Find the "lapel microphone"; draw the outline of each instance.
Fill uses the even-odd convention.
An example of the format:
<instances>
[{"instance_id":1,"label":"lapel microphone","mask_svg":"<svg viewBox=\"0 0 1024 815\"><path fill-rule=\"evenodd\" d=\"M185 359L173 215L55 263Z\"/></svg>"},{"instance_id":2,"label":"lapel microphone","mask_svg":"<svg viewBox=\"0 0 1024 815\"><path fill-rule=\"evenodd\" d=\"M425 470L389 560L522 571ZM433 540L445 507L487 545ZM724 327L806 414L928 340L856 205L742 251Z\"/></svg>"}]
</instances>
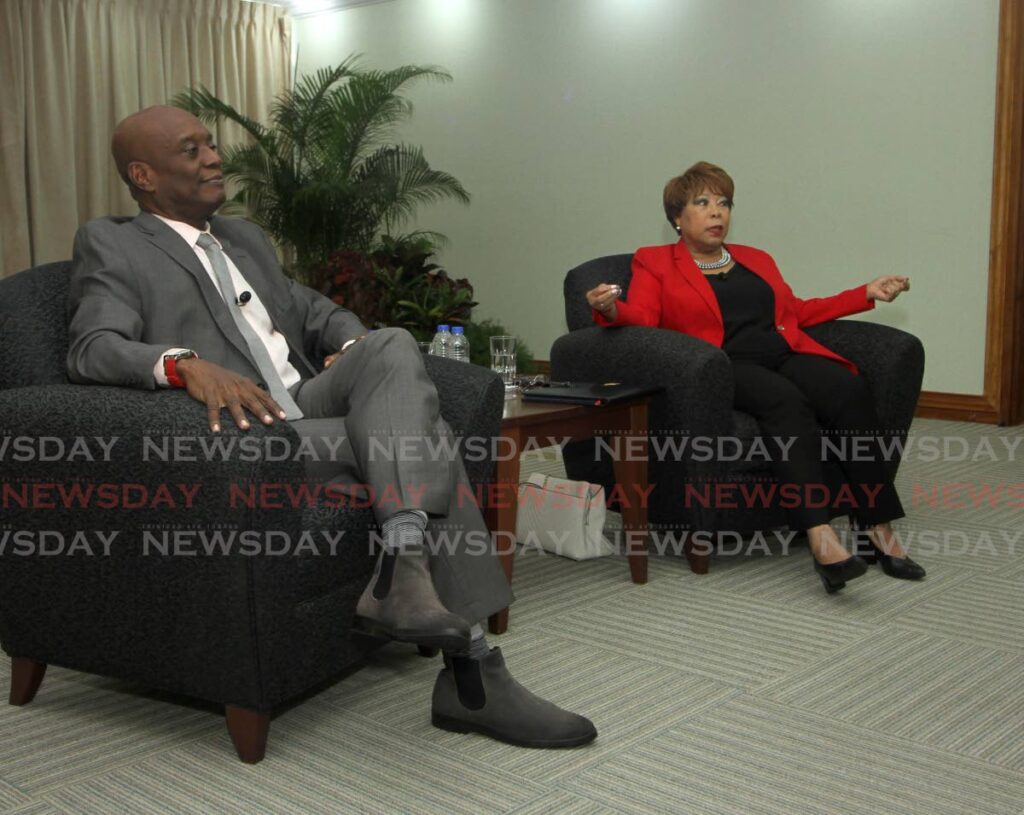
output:
<instances>
[{"instance_id":1,"label":"lapel microphone","mask_svg":"<svg viewBox=\"0 0 1024 815\"><path fill-rule=\"evenodd\" d=\"M236 299L236 305L242 307L246 305L251 299L253 295L248 291L242 291Z\"/></svg>"}]
</instances>

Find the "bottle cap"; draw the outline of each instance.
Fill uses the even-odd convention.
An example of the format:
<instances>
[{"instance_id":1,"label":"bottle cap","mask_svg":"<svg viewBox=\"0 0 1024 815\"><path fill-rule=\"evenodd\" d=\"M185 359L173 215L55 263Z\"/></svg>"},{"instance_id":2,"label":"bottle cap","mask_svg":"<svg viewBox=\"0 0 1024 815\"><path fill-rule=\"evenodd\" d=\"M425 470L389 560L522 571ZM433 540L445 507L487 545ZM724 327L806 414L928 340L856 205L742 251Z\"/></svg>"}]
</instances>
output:
<instances>
[{"instance_id":1,"label":"bottle cap","mask_svg":"<svg viewBox=\"0 0 1024 815\"><path fill-rule=\"evenodd\" d=\"M448 331L449 329L449 325L445 324L442 324L438 325L437 330L440 332Z\"/></svg>"},{"instance_id":2,"label":"bottle cap","mask_svg":"<svg viewBox=\"0 0 1024 815\"><path fill-rule=\"evenodd\" d=\"M464 333L464 326L452 326L451 331L454 334L460 334Z\"/></svg>"}]
</instances>

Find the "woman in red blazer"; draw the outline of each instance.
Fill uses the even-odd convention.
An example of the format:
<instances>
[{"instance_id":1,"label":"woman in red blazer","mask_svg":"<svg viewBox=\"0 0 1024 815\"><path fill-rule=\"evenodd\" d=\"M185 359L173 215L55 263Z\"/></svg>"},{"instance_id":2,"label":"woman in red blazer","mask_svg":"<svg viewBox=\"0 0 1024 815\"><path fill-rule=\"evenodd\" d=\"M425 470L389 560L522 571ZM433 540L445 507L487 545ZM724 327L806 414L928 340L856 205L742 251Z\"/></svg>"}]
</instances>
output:
<instances>
[{"instance_id":1,"label":"woman in red blazer","mask_svg":"<svg viewBox=\"0 0 1024 815\"><path fill-rule=\"evenodd\" d=\"M802 328L874 308L875 301L890 302L909 287L909 278L890 275L830 297L802 300L794 295L769 254L756 248L725 243L733 204L734 183L725 170L702 161L667 183L664 193L665 214L682 239L677 244L640 248L634 256L628 298L622 301L618 287L602 283L586 294L599 326L638 325L678 330L724 349L732 364L735 383L735 407L756 417L764 435L777 445L771 466L789 496L802 496L790 510L790 525L807 532L815 567L827 591L834 592L865 572L868 562L879 562L889 576L919 580L926 572L905 553L889 522L904 516L898 496L884 468L884 457L873 432L868 455L852 456L838 462L859 505L854 514L860 526L868 528L872 550L863 556L849 556L830 524L827 507L820 499L823 490L830 490L823 473L823 435L858 435L880 426L866 382L858 375L857 366L807 336Z\"/></svg>"}]
</instances>

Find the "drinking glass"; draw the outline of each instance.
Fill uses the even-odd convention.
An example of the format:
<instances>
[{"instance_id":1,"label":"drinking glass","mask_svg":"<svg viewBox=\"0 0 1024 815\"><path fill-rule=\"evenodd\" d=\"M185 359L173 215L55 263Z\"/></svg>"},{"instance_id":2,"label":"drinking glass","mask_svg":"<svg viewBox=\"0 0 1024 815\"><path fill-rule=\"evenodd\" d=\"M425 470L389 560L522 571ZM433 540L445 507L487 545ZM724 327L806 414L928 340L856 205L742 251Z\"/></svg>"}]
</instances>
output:
<instances>
[{"instance_id":1,"label":"drinking glass","mask_svg":"<svg viewBox=\"0 0 1024 815\"><path fill-rule=\"evenodd\" d=\"M490 344L491 366L492 370L501 376L505 389L506 399L515 396L519 389L515 382L517 370L516 350L517 338L509 335L496 335L490 337Z\"/></svg>"}]
</instances>

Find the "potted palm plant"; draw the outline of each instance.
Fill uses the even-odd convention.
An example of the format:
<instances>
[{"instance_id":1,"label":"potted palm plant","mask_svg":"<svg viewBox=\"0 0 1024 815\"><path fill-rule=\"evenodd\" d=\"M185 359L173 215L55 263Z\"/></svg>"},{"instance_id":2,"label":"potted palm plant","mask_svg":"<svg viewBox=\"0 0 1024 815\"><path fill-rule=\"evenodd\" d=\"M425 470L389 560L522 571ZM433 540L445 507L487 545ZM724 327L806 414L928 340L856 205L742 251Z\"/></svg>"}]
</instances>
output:
<instances>
[{"instance_id":1,"label":"potted palm plant","mask_svg":"<svg viewBox=\"0 0 1024 815\"><path fill-rule=\"evenodd\" d=\"M338 250L369 255L423 203L449 199L469 203L469 194L455 177L430 166L420 148L392 140L396 127L411 115L412 105L400 92L415 81L451 81L450 74L434 66L404 66L391 70L362 70L353 56L335 67L327 67L298 79L293 88L277 96L270 110L270 125L263 125L219 99L205 87L189 88L173 100L208 124L224 118L237 124L252 138L249 143L223 147L224 174L237 185L227 211L242 212L265 228L285 254L287 269L299 280L321 291L328 287L328 258ZM444 237L435 232L418 232L405 239L432 249Z\"/></svg>"}]
</instances>

